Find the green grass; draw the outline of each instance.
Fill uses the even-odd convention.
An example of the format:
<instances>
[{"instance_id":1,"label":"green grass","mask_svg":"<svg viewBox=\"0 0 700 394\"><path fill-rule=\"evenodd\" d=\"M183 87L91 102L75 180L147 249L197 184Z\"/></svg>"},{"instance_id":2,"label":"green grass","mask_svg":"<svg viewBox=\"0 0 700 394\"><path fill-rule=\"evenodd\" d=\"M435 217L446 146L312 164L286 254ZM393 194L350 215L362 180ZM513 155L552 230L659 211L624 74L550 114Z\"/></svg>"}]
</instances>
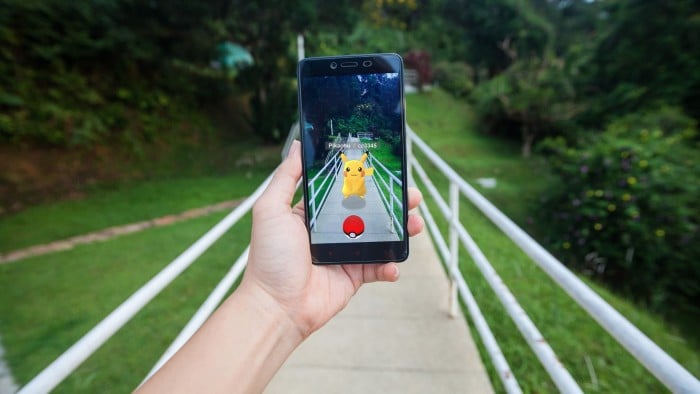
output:
<instances>
[{"instance_id":1,"label":"green grass","mask_svg":"<svg viewBox=\"0 0 700 394\"><path fill-rule=\"evenodd\" d=\"M69 251L34 258L0 267L0 328L8 362L16 379L23 384L33 377L218 221L226 213L219 213L171 226L151 229L105 242L81 246ZM242 251L249 241L250 219L248 215L188 269L170 286L90 358L60 386L57 392L91 391L99 386L101 392L127 392L134 389Z\"/></svg>"},{"instance_id":2,"label":"green grass","mask_svg":"<svg viewBox=\"0 0 700 394\"><path fill-rule=\"evenodd\" d=\"M573 301L534 263L465 199L460 206L460 218L498 273L532 319L563 363L586 392L627 392L631 387L636 392L664 392L662 385ZM517 144L478 134L474 130L474 118L468 105L454 100L439 90L427 94L408 96L408 124L459 173L471 184L477 177L496 177L497 188L480 191L517 222L527 224L530 214L537 206L538 195L547 184L547 172L543 162L537 158L525 160L520 157ZM478 269L462 247L460 251L460 267L514 374L525 392L553 392L557 389L510 319ZM599 294L673 357L697 376L700 372L700 360L696 338L685 338L676 325L582 278ZM418 155L426 170L446 198L448 183L425 159ZM503 389L471 322L471 327L494 385L500 393ZM586 358L590 359L598 381L595 385L586 365ZM433 214L439 217L436 205L426 197ZM438 219L438 223L445 235L446 221Z\"/></svg>"},{"instance_id":3,"label":"green grass","mask_svg":"<svg viewBox=\"0 0 700 394\"><path fill-rule=\"evenodd\" d=\"M363 140L362 143L376 143L378 147L371 149L370 154L374 159L378 160L390 171L395 172L401 170L401 159L395 155L392 151L391 145L383 141L379 140Z\"/></svg>"},{"instance_id":4,"label":"green grass","mask_svg":"<svg viewBox=\"0 0 700 394\"><path fill-rule=\"evenodd\" d=\"M40 256L0 266L0 335L12 373L20 385L27 382L221 219L227 212L221 212L173 225L151 229L106 241L77 247L67 251ZM248 196L274 168L274 156L268 160L256 163L255 168L238 168L234 173L194 178L189 175L158 180L143 181L90 190L84 198L32 207L16 214L0 218L0 251L12 250L122 224L145 220L205 205ZM56 392L85 392L100 387L100 392L128 392L135 388L249 242L250 218L248 214L230 231L59 386Z\"/></svg>"},{"instance_id":5,"label":"green grass","mask_svg":"<svg viewBox=\"0 0 700 394\"><path fill-rule=\"evenodd\" d=\"M87 198L41 205L10 216L0 217L0 253L40 244L110 227L158 217L227 200L240 198L249 194L271 171L274 167L267 165L259 169L243 171L229 175L158 180L137 182L118 189L103 188L92 191Z\"/></svg>"},{"instance_id":6,"label":"green grass","mask_svg":"<svg viewBox=\"0 0 700 394\"><path fill-rule=\"evenodd\" d=\"M447 94L439 89L424 94L407 96L407 123L466 180L475 187L492 202L521 225L528 220L530 208L537 203L539 193L544 190L551 178L544 160L536 156L526 160L520 159L520 146L512 141L475 132L476 117L471 107L464 103L454 100ZM474 182L478 178L497 178L497 187L493 189L484 189Z\"/></svg>"}]
</instances>

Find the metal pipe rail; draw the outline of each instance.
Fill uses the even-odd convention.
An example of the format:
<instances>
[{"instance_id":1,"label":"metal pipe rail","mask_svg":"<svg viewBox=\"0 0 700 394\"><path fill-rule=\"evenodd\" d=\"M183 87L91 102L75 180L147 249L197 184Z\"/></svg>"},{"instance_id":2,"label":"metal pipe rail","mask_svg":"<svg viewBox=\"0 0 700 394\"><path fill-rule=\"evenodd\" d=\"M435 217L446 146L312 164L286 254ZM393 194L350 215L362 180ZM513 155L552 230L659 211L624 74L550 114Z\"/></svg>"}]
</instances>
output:
<instances>
[{"instance_id":1,"label":"metal pipe rail","mask_svg":"<svg viewBox=\"0 0 700 394\"><path fill-rule=\"evenodd\" d=\"M418 147L425 155L448 179L459 191L531 258L537 264L594 319L670 390L680 393L700 393L700 381L695 377L632 324L533 239L465 181L407 125L407 133L410 147ZM418 170L417 161L410 152L411 168ZM463 242L469 239L468 234L460 234ZM442 202L440 210L444 212L447 204Z\"/></svg>"},{"instance_id":2,"label":"metal pipe rail","mask_svg":"<svg viewBox=\"0 0 700 394\"><path fill-rule=\"evenodd\" d=\"M142 384L157 372L198 330L215 310L235 283L245 268L248 260L250 245L244 251L238 258L229 271L219 283L205 301L200 307L157 362L141 383Z\"/></svg>"},{"instance_id":3,"label":"metal pipe rail","mask_svg":"<svg viewBox=\"0 0 700 394\"><path fill-rule=\"evenodd\" d=\"M249 211L270 182L274 171L253 193L229 214L132 295L60 356L24 386L20 389L19 394L45 393L51 391L98 349L167 286L187 268L242 217Z\"/></svg>"},{"instance_id":4,"label":"metal pipe rail","mask_svg":"<svg viewBox=\"0 0 700 394\"><path fill-rule=\"evenodd\" d=\"M453 283L453 293L459 286L460 278L464 279L458 268L457 238L459 238L480 270L521 333L537 356L541 363L560 390L567 393L583 393L573 378L560 362L553 351L527 314L503 282L466 230L459 220L458 210L459 200L458 190L455 184L451 182L450 191L450 207L444 200L430 179L420 163L413 157L412 161L413 167L426 188L437 204L439 210L445 218L450 221L450 247L449 254L443 253L443 259L447 264ZM456 294L450 294L451 309L456 309ZM508 376L510 369L505 370L499 370L499 377ZM438 230L435 234L431 227L431 232L435 238L442 237ZM429 212L426 205L425 211Z\"/></svg>"},{"instance_id":5,"label":"metal pipe rail","mask_svg":"<svg viewBox=\"0 0 700 394\"><path fill-rule=\"evenodd\" d=\"M329 160L319 172L308 182L309 186L310 199L309 203L310 219L310 226L313 232L315 230L316 222L318 214L323 206L329 194L338 171L341 166L341 160L337 155ZM327 171L320 185L316 190L315 182L324 172ZM319 193L323 193L318 206L316 206L316 198ZM325 190L323 188L327 181L329 181L329 183ZM325 171L330 166L330 170Z\"/></svg>"},{"instance_id":6,"label":"metal pipe rail","mask_svg":"<svg viewBox=\"0 0 700 394\"><path fill-rule=\"evenodd\" d=\"M505 358L498 344L470 290L463 276L448 267L448 273L450 277L456 279L457 288L465 303L476 328L492 361L500 379L508 393L513 394L523 393L515 378L510 367ZM450 251L432 215L425 202L422 202L419 207L422 216L442 258L446 262L450 260Z\"/></svg>"},{"instance_id":7,"label":"metal pipe rail","mask_svg":"<svg viewBox=\"0 0 700 394\"><path fill-rule=\"evenodd\" d=\"M392 219L392 231L396 232L395 229L399 229L400 234L403 239L403 227L394 210L394 201L402 211L403 207L403 203L394 191L393 184L396 183L400 188L403 187L402 181L388 170L384 164L379 160L370 156L369 156L367 160L369 167L374 167L375 171L372 179L382 200ZM387 190L388 196L383 193L379 183L377 180L378 178ZM379 168L385 173L389 181L387 182L381 175Z\"/></svg>"}]
</instances>

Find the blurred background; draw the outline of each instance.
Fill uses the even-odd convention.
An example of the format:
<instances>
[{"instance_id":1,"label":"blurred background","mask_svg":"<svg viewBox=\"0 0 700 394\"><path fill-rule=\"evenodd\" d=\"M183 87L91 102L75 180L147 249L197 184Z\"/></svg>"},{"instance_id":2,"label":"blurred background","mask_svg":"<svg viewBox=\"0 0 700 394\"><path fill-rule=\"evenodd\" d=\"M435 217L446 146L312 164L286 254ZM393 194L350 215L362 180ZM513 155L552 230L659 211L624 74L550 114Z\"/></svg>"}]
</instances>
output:
<instances>
[{"instance_id":1,"label":"blurred background","mask_svg":"<svg viewBox=\"0 0 700 394\"><path fill-rule=\"evenodd\" d=\"M224 208L178 216L182 213L228 201L230 208L253 190L279 162L281 144L298 116L295 73L299 38L303 38L306 56L383 52L400 53L411 76L406 121L465 178L697 376L700 372L698 321L700 317L700 135L700 4L696 1L624 0L452 0L264 1L0 0L0 251L6 258L14 251L124 225L157 220L136 233L59 252L0 262L0 342L16 382L25 383L221 217ZM123 392L134 387L248 240L247 220L203 257L210 264L198 263L102 349L58 389L65 391L93 391L98 387ZM567 339L569 327L586 325L571 316L581 311L565 306L555 308L544 297L558 298L524 277L506 256L501 269L514 272L513 286L522 286L523 298L545 302L524 307L535 316L551 320L551 334L566 345L598 348L592 357L599 373L587 391L622 391L634 384L653 393L662 386L631 359L605 352L601 331L592 328L584 339ZM513 356L528 377L522 385L529 392L551 391L555 386L518 349L518 339L512 339ZM494 298L475 283L477 299ZM495 332L506 337L513 327L505 324ZM533 286L546 293L526 293ZM591 380L584 365L580 374Z\"/></svg>"}]
</instances>

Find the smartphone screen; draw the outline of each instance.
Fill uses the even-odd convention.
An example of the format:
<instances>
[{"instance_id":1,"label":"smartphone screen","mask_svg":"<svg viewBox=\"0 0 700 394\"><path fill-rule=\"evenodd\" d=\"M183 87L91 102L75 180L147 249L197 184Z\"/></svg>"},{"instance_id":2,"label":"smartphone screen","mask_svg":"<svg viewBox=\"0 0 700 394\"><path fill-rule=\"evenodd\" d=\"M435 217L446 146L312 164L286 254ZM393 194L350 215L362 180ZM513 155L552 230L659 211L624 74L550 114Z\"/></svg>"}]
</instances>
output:
<instances>
[{"instance_id":1,"label":"smartphone screen","mask_svg":"<svg viewBox=\"0 0 700 394\"><path fill-rule=\"evenodd\" d=\"M303 59L298 66L299 98L306 218L314 263L370 263L405 260L408 254L405 136L405 115L403 93L403 71L401 58L393 53Z\"/></svg>"}]
</instances>

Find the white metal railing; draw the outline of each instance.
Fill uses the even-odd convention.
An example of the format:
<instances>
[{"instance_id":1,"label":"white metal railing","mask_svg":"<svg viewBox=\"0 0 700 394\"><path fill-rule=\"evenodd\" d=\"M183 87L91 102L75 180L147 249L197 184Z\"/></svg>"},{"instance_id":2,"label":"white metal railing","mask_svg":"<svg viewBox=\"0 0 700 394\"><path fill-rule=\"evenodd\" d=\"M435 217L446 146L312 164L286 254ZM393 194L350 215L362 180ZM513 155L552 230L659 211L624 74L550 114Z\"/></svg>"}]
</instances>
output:
<instances>
[{"instance_id":1,"label":"white metal railing","mask_svg":"<svg viewBox=\"0 0 700 394\"><path fill-rule=\"evenodd\" d=\"M340 151L336 149L331 151L327 157L327 160L324 166L316 175L309 180L308 185L310 198L308 203L309 209L309 224L312 230L315 231L318 214L321 210L330 192L339 170L342 164L342 161L338 153ZM315 181L323 176L322 182L317 187ZM316 198L321 193L321 198L317 206L316 202Z\"/></svg>"},{"instance_id":2,"label":"white metal railing","mask_svg":"<svg viewBox=\"0 0 700 394\"><path fill-rule=\"evenodd\" d=\"M255 202L265 189L271 180L272 173L248 198L143 286L54 361L29 382L19 390L19 394L45 393L51 391L98 349L169 284L187 268L242 217L250 210ZM247 259L241 256L237 262L224 280L233 283L240 273ZM207 318L198 312L193 318L202 322ZM209 299L205 303L210 308L214 301ZM192 330L191 324L187 324L192 334L198 326ZM222 293L218 285L214 292ZM166 353L170 353L175 344Z\"/></svg>"},{"instance_id":3,"label":"white metal railing","mask_svg":"<svg viewBox=\"0 0 700 394\"><path fill-rule=\"evenodd\" d=\"M185 344L204 323L207 319L215 310L235 283L247 265L249 250L249 245L238 258L229 271L219 283L182 330L143 380L142 384L154 374Z\"/></svg>"},{"instance_id":4,"label":"white metal railing","mask_svg":"<svg viewBox=\"0 0 700 394\"><path fill-rule=\"evenodd\" d=\"M404 236L402 221L397 216L394 209L394 203L401 213L403 210L403 203L402 198L399 198L394 190L394 184L401 190L403 184L401 180L394 174L378 159L368 155L367 163L370 167L374 167L374 172L372 179L379 193L385 207L388 211L391 217L391 222L392 232L397 233L397 228L402 240ZM380 181L386 190L386 193L380 186Z\"/></svg>"},{"instance_id":5,"label":"white metal railing","mask_svg":"<svg viewBox=\"0 0 700 394\"><path fill-rule=\"evenodd\" d=\"M459 196L464 196L498 227L536 263L593 318L666 386L674 392L685 393L700 393L700 381L673 359L590 288L458 175L450 166L407 126L410 168L415 171L436 203L440 212L449 222L449 246L445 241L425 204L421 204L421 211L451 276L453 288L457 288L464 299L470 313L475 322L483 321L461 273L458 268L458 238L466 249L532 349L561 392L581 392L580 388L557 358L540 333L505 285L459 220L458 214ZM520 392L519 387L508 379L512 375L487 327L480 327L483 323L476 323L477 328L508 392ZM431 161L450 182L450 203L443 199L412 152L416 147Z\"/></svg>"}]
</instances>

